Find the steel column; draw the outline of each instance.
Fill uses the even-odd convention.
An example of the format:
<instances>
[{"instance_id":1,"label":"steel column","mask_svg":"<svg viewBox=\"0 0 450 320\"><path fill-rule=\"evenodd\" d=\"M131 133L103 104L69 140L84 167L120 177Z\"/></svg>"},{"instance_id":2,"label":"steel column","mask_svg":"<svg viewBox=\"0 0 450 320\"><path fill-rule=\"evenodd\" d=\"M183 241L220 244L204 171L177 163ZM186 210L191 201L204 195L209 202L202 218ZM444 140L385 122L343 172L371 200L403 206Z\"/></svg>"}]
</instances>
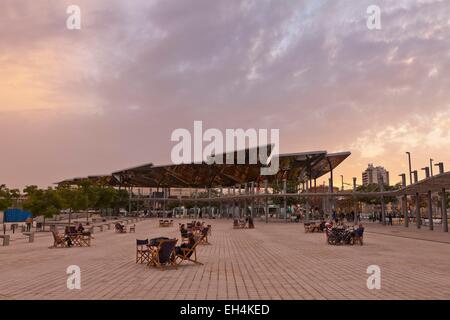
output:
<instances>
[{"instance_id":1,"label":"steel column","mask_svg":"<svg viewBox=\"0 0 450 320\"><path fill-rule=\"evenodd\" d=\"M443 232L448 232L448 219L447 215L446 192L444 187L442 190L441 209L442 207L442 222Z\"/></svg>"},{"instance_id":2,"label":"steel column","mask_svg":"<svg viewBox=\"0 0 450 320\"><path fill-rule=\"evenodd\" d=\"M434 229L433 223L432 208L432 192L430 191L428 191L428 215L429 225L429 229L432 230Z\"/></svg>"}]
</instances>

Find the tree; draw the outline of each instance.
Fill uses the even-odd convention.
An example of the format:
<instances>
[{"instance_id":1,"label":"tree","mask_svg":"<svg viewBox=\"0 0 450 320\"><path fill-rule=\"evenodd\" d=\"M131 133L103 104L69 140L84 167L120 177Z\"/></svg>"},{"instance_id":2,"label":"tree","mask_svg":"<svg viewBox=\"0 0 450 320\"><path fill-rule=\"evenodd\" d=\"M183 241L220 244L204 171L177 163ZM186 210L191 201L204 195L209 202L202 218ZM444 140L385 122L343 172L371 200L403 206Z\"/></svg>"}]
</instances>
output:
<instances>
[{"instance_id":1,"label":"tree","mask_svg":"<svg viewBox=\"0 0 450 320\"><path fill-rule=\"evenodd\" d=\"M374 205L380 205L381 203L381 197L375 193L380 192L380 188L378 184L368 184L370 185L358 186L356 190L358 192L373 193L375 194L371 195L359 196L358 195L357 200L364 203ZM399 189L397 185L393 186L384 185L384 191L391 191ZM395 197L389 196L385 196L384 198L384 202L387 203L391 202L395 202L397 201Z\"/></svg>"},{"instance_id":2,"label":"tree","mask_svg":"<svg viewBox=\"0 0 450 320\"><path fill-rule=\"evenodd\" d=\"M12 204L12 195L9 189L3 184L1 185L0 186L0 210L4 210L9 208Z\"/></svg>"},{"instance_id":3,"label":"tree","mask_svg":"<svg viewBox=\"0 0 450 320\"><path fill-rule=\"evenodd\" d=\"M27 198L24 204L24 208L32 213L34 217L43 215L44 222L44 228L45 226L45 219L52 217L56 214L58 214L63 205L63 201L60 195L57 190L51 188L45 189L40 189L36 186L27 186L23 192L27 194Z\"/></svg>"},{"instance_id":4,"label":"tree","mask_svg":"<svg viewBox=\"0 0 450 320\"><path fill-rule=\"evenodd\" d=\"M298 183L295 181L291 180L287 180L286 185L286 192L289 193L297 193L298 191ZM283 191L283 182L281 181L276 180L271 183L270 183L268 187L272 188L274 193L282 193ZM292 197L288 197L286 200L288 206L296 204L300 202L300 200ZM272 203L275 204L280 205L284 204L284 199L280 197L276 197L272 198Z\"/></svg>"}]
</instances>

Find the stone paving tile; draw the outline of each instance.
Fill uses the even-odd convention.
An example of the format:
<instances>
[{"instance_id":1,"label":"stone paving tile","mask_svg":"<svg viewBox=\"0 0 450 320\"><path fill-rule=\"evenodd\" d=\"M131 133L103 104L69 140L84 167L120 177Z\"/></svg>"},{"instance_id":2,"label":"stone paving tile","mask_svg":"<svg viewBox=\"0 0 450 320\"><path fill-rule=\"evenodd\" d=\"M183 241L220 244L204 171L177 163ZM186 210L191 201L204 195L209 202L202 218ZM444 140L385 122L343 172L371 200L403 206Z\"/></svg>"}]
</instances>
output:
<instances>
[{"instance_id":1,"label":"stone paving tile","mask_svg":"<svg viewBox=\"0 0 450 320\"><path fill-rule=\"evenodd\" d=\"M382 226L378 224L366 224L365 246L327 246L324 234L305 234L302 223L256 223L256 229L234 230L231 220L208 220L213 226L210 244L198 247L198 258L204 265L183 264L176 270L161 271L135 263L135 239L161 236L178 237L177 224L187 220L176 220L172 228L159 228L157 220L151 219L136 223L136 234L118 234L111 230L95 233L92 248L48 249L53 242L49 233L39 234L34 243L18 240L5 247L0 247L0 299L248 299L450 299L450 236L445 232L409 229L398 226ZM81 290L68 290L66 286L66 268L73 264L81 267ZM381 290L370 290L366 288L367 267L374 264L381 267Z\"/></svg>"}]
</instances>

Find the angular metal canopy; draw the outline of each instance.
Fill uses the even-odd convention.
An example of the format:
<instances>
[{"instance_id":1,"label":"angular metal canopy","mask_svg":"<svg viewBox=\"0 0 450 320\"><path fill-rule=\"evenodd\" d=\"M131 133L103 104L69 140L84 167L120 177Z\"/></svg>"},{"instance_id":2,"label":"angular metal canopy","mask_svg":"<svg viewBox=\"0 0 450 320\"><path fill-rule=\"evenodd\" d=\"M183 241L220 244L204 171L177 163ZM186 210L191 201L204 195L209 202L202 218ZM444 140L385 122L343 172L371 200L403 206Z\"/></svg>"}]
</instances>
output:
<instances>
[{"instance_id":1,"label":"angular metal canopy","mask_svg":"<svg viewBox=\"0 0 450 320\"><path fill-rule=\"evenodd\" d=\"M325 151L318 151L283 154L276 156L279 161L279 168L276 174L267 176L261 174L261 168L268 167L260 157L259 148L250 148L229 153L214 155L216 159L221 158L223 164L214 163L210 164L204 162L155 166L151 163L114 172L110 175L70 179L59 182L58 184L75 185L79 184L83 181L88 180L101 185L144 187L202 188L207 187L230 187L240 184L252 182L261 182L266 179L270 181L279 181L285 178L289 181L294 181L299 183L318 178L326 174L335 168L351 154L347 152L329 154ZM268 145L266 151L269 155L272 147ZM244 159L244 163L238 164L239 159ZM233 164L227 164L227 159Z\"/></svg>"},{"instance_id":2,"label":"angular metal canopy","mask_svg":"<svg viewBox=\"0 0 450 320\"><path fill-rule=\"evenodd\" d=\"M252 164L219 164L195 163L172 165L154 166L150 164L114 172L112 175L117 181L121 185L140 187L173 187L180 188L229 187L244 183L255 182L260 182L266 179L270 181L285 179L292 181L301 182L321 177L335 168L350 155L350 151L336 154L329 154L325 151L315 151L309 152L286 154L279 155L279 169L276 174L267 176L261 175L261 168L265 166L260 163Z\"/></svg>"}]
</instances>

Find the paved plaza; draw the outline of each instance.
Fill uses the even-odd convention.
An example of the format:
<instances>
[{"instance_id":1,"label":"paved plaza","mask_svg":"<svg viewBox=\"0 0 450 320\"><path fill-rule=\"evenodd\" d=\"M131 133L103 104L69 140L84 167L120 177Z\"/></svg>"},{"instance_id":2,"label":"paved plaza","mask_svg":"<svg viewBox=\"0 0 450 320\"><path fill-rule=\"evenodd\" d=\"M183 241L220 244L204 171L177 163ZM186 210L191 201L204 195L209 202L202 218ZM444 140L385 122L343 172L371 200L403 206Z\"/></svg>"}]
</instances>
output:
<instances>
[{"instance_id":1,"label":"paved plaza","mask_svg":"<svg viewBox=\"0 0 450 320\"><path fill-rule=\"evenodd\" d=\"M183 264L176 270L159 270L135 263L135 240L163 236L179 238L178 223L187 220L175 220L174 227L160 228L155 218L136 223L136 233L119 234L111 230L95 233L91 248L48 249L53 242L50 232L37 234L35 243L27 243L25 239L15 236L10 246L0 247L0 299L450 299L450 235L439 231L407 229L400 226L384 227L377 224L366 224L365 246L330 246L325 243L325 235L321 233L305 233L302 223L271 223L255 222L256 229L232 229L232 220L204 220L212 226L212 234L209 239L211 245L198 246L198 258L205 265ZM67 278L66 269L69 265L78 265L81 269L81 290L68 290L66 284ZM381 290L369 290L366 285L368 276L366 272L368 265L378 265L381 269Z\"/></svg>"}]
</instances>

